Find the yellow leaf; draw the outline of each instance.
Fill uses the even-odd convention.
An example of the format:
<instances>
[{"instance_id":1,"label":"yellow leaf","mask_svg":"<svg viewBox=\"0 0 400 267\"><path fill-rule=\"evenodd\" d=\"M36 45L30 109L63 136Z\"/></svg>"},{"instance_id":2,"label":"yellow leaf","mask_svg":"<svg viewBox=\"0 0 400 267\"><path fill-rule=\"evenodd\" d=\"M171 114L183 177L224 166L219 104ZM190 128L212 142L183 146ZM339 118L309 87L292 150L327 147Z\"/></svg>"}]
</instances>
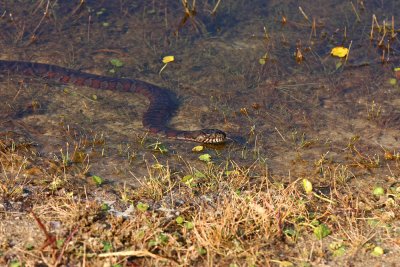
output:
<instances>
[{"instance_id":1,"label":"yellow leaf","mask_svg":"<svg viewBox=\"0 0 400 267\"><path fill-rule=\"evenodd\" d=\"M307 179L303 179L302 181L303 183L303 187L306 193L309 194L312 192L313 187L311 182Z\"/></svg>"},{"instance_id":2,"label":"yellow leaf","mask_svg":"<svg viewBox=\"0 0 400 267\"><path fill-rule=\"evenodd\" d=\"M192 148L192 151L195 152L199 152L203 150L205 148L203 146L199 145L200 146L196 146Z\"/></svg>"},{"instance_id":3,"label":"yellow leaf","mask_svg":"<svg viewBox=\"0 0 400 267\"><path fill-rule=\"evenodd\" d=\"M331 55L334 56L342 58L346 56L347 56L347 55L349 51L349 49L344 47L334 47L331 51Z\"/></svg>"},{"instance_id":4,"label":"yellow leaf","mask_svg":"<svg viewBox=\"0 0 400 267\"><path fill-rule=\"evenodd\" d=\"M165 56L162 60L163 63L167 63L175 61L174 60L174 56Z\"/></svg>"},{"instance_id":5,"label":"yellow leaf","mask_svg":"<svg viewBox=\"0 0 400 267\"><path fill-rule=\"evenodd\" d=\"M376 246L371 253L372 256L378 257L383 255L384 254L384 250L381 248L382 247Z\"/></svg>"}]
</instances>

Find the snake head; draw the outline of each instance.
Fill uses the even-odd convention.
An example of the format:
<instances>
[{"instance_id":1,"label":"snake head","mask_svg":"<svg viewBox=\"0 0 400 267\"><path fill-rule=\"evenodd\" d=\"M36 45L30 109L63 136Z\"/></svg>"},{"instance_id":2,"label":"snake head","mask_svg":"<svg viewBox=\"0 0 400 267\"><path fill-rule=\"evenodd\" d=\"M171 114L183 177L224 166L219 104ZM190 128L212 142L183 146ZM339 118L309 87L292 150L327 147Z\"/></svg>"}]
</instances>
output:
<instances>
[{"instance_id":1,"label":"snake head","mask_svg":"<svg viewBox=\"0 0 400 267\"><path fill-rule=\"evenodd\" d=\"M226 141L226 133L220 130L216 129L204 129L197 131L199 132L197 136L196 137L196 141L201 143L216 144L222 143Z\"/></svg>"}]
</instances>

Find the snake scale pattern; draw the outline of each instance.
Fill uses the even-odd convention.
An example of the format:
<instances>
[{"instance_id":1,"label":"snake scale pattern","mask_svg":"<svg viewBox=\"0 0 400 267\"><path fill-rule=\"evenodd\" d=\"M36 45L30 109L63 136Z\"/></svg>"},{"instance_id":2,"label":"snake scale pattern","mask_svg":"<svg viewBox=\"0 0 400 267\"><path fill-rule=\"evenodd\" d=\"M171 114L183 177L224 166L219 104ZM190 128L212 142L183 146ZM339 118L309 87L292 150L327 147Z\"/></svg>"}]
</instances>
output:
<instances>
[{"instance_id":1,"label":"snake scale pattern","mask_svg":"<svg viewBox=\"0 0 400 267\"><path fill-rule=\"evenodd\" d=\"M158 134L172 139L192 141L196 142L214 144L222 143L226 141L226 135L223 131L216 129L206 129L191 131L176 130L168 127L168 122L175 113L178 107L178 103L176 95L171 91L139 80L122 78L115 78L91 74L58 66L48 64L20 61L16 61L0 60L0 74L16 74L26 76L35 76L46 80L53 81L65 84L73 84L79 86L85 86L97 89L125 92L138 93L148 98L150 103L148 109L144 114L142 119L142 123L151 133Z\"/></svg>"}]
</instances>

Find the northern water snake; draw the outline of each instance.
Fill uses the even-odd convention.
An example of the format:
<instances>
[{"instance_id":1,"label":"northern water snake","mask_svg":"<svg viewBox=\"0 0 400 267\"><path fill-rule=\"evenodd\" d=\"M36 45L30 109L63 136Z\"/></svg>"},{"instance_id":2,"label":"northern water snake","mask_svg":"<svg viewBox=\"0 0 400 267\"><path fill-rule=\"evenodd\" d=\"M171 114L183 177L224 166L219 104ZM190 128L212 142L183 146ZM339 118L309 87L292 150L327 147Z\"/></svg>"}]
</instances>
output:
<instances>
[{"instance_id":1,"label":"northern water snake","mask_svg":"<svg viewBox=\"0 0 400 267\"><path fill-rule=\"evenodd\" d=\"M86 86L97 89L125 92L139 93L147 97L150 103L146 112L144 113L142 121L144 127L148 128L150 132L160 134L168 138L214 144L226 142L226 135L223 131L216 129L206 129L191 131L186 131L173 129L167 126L168 122L178 108L178 102L175 94L171 91L139 80L122 78L115 78L104 76L96 75L53 65L40 63L17 61L0 60L0 73L13 73L28 76L36 76L41 78L66 84L69 83L80 86Z\"/></svg>"}]
</instances>

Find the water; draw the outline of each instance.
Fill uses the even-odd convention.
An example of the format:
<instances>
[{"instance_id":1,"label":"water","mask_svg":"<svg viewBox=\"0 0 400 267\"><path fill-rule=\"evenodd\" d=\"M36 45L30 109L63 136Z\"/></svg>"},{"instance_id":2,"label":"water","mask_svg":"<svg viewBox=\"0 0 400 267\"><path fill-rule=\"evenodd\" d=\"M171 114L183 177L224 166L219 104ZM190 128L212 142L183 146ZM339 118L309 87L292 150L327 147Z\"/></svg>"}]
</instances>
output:
<instances>
[{"instance_id":1,"label":"water","mask_svg":"<svg viewBox=\"0 0 400 267\"><path fill-rule=\"evenodd\" d=\"M398 37L389 38L399 31L400 5L398 1L359 1L352 6L349 1L310 1L303 3L292 1L221 1L215 13L210 14L218 1L196 1L196 15L184 20L185 12L180 1L89 1L83 6L79 6L79 1L58 2L36 1L4 1L0 2L0 13L4 14L0 22L1 58L49 63L102 75L134 78L170 88L181 97L181 105L178 113L171 122L171 126L182 129L218 128L227 132L236 142L220 147L205 148L217 165L232 161L243 167L250 166L255 162L267 167L273 178L293 179L318 175L323 167L329 165L336 171L346 164L348 177L385 177L397 170L397 161L384 161L385 150L395 154L400 144L398 138L400 113L398 108L399 84L390 84L394 67L399 65L400 47ZM97 91L89 88L49 84L40 79L29 80L11 75L2 75L0 93L5 104L0 107L3 131L17 133L35 143L42 154L60 160L66 152L73 158L74 152L90 156L90 172L112 181L134 183L148 173L148 167L158 162L184 175L188 164L201 170L206 165L198 159L199 154L192 152L193 143L170 140L147 134L141 123L141 117L147 106L147 100L143 96ZM330 49L342 45L351 48L347 62L330 56ZM166 55L174 55L176 60L159 73L164 64L160 61ZM387 25L386 33L375 28L370 41L373 15L380 26ZM158 140L164 144L169 153L161 153L151 148ZM125 64L118 69L110 64L110 59L119 59ZM382 53L389 43L391 52L385 51L382 64ZM392 17L396 29L391 32ZM47 7L48 16L43 17ZM325 177L316 178L324 182Z\"/></svg>"}]
</instances>

